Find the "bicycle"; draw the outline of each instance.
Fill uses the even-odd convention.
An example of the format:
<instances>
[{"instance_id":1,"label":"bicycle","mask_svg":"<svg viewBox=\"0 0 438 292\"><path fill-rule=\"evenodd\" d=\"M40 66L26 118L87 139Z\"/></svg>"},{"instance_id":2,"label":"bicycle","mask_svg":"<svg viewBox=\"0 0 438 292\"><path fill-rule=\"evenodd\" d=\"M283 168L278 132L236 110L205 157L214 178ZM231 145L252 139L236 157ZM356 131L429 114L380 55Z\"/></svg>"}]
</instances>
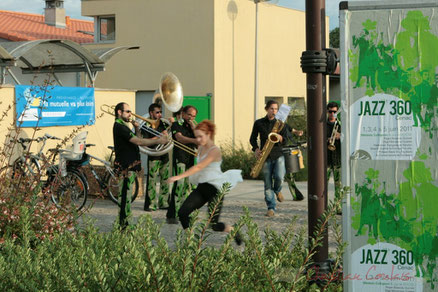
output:
<instances>
[{"instance_id":1,"label":"bicycle","mask_svg":"<svg viewBox=\"0 0 438 292\"><path fill-rule=\"evenodd\" d=\"M75 170L80 173L83 178L86 182L87 190L89 189L89 183L87 177L83 171L83 167L88 167L96 182L102 194L106 193L109 198L115 203L119 205L118 199L119 193L119 184L121 173L115 168L111 162L114 154L114 146L107 146L111 151L110 157L108 160L104 160L90 154L86 153L86 149L89 147L95 146L95 144L86 144L85 151L81 160L73 160L67 161L67 167L71 170ZM104 165L105 171L101 177L96 170L91 163L91 160L95 160ZM139 189L139 182L137 176L134 181L134 191L132 195L132 202L136 199Z\"/></svg>"},{"instance_id":2,"label":"bicycle","mask_svg":"<svg viewBox=\"0 0 438 292\"><path fill-rule=\"evenodd\" d=\"M16 141L22 146L23 152L12 164L12 174L14 178L21 176L30 176L35 177L40 174L41 168L41 162L47 162L48 160L43 151L45 147L47 139L62 140L59 138L46 133L44 136L36 138L20 138ZM34 154L28 150L28 148L32 142L43 143L38 153Z\"/></svg>"},{"instance_id":3,"label":"bicycle","mask_svg":"<svg viewBox=\"0 0 438 292\"><path fill-rule=\"evenodd\" d=\"M36 194L41 192L46 194L49 193L52 201L58 208L69 209L73 206L76 211L80 211L86 202L86 183L83 179L80 173L73 169L68 169L66 176L60 175L59 167L54 164L57 154L64 150L56 149L48 149L53 153L50 160L43 152L47 139L60 140L62 139L46 134L44 136L33 139L29 138L20 138L16 141L23 147L23 154L18 157L12 164L12 178L20 183L24 181L27 187ZM43 142L38 153L34 154L27 150L31 142ZM46 173L41 173L41 169L47 169Z\"/></svg>"}]
</instances>

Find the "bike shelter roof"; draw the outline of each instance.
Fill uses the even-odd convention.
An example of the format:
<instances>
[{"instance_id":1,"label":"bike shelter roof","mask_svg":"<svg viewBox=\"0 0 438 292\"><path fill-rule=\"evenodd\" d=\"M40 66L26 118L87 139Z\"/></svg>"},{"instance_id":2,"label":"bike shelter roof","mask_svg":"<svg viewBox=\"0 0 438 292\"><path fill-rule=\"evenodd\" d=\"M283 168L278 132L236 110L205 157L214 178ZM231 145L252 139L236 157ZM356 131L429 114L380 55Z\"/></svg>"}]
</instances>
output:
<instances>
[{"instance_id":1,"label":"bike shelter roof","mask_svg":"<svg viewBox=\"0 0 438 292\"><path fill-rule=\"evenodd\" d=\"M55 73L80 72L86 72L93 85L98 72L105 70L105 63L118 52L127 49L138 49L138 47L130 47L126 46L113 48L99 49L89 50L75 42L68 40L33 40L35 41L13 42L0 42L0 67L2 67L2 76L8 68L5 66L16 66L20 68L23 74ZM15 79L16 83L20 84L19 80ZM2 78L2 83L4 82L4 78Z\"/></svg>"}]
</instances>

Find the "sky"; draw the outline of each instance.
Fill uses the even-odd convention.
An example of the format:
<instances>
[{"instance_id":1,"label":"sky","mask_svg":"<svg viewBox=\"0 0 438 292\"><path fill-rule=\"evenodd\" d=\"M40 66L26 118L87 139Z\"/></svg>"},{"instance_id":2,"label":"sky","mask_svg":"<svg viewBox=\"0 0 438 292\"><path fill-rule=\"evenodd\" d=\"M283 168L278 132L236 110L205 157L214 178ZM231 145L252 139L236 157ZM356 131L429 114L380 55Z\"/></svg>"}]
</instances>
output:
<instances>
[{"instance_id":1,"label":"sky","mask_svg":"<svg viewBox=\"0 0 438 292\"><path fill-rule=\"evenodd\" d=\"M5 10L25 12L32 13L43 14L45 5L44 0L0 0L0 10ZM326 13L330 18L330 30L331 30L339 26L338 15L338 9L340 0L326 0ZM66 14L72 18L92 20L91 18L81 16L81 0L64 0L64 7L66 10ZM273 4L304 11L305 9L305 0L269 0Z\"/></svg>"}]
</instances>

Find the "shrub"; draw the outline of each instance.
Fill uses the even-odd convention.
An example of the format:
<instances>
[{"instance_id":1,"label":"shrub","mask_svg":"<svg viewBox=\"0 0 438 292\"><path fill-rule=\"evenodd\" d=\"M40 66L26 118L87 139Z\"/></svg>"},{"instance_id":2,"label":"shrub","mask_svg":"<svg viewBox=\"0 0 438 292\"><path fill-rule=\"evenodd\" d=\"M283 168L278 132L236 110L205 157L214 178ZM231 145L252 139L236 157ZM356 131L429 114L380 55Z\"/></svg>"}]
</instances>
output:
<instances>
[{"instance_id":1,"label":"shrub","mask_svg":"<svg viewBox=\"0 0 438 292\"><path fill-rule=\"evenodd\" d=\"M256 159L252 151L247 147L246 147L241 143L237 145L233 146L231 142L223 144L221 147L222 155L223 162L222 160L222 167L223 171L231 169L242 169L242 177L245 179L253 179L250 175L251 169L254 165L256 163Z\"/></svg>"},{"instance_id":2,"label":"shrub","mask_svg":"<svg viewBox=\"0 0 438 292\"><path fill-rule=\"evenodd\" d=\"M76 220L73 211L62 210L57 208L51 201L50 198L52 188L45 188L43 176L40 174L46 173L49 163L45 160L39 173L30 174L22 169L13 169L7 166L3 168L0 177L0 242L4 242L7 239L13 239L20 243L25 239L34 243L46 239L52 239L56 233L62 233L67 230L71 230ZM57 189L54 184L52 189ZM10 143L15 143L15 139ZM1 155L5 155L4 151Z\"/></svg>"},{"instance_id":3,"label":"shrub","mask_svg":"<svg viewBox=\"0 0 438 292\"><path fill-rule=\"evenodd\" d=\"M341 203L339 198L335 203L330 204L328 212L324 215L312 241L308 246L306 229L297 225L297 218L293 218L288 228L280 233L269 230L265 232L265 242L261 238L258 227L251 219L247 209L221 247L213 248L205 245L205 240L212 231L208 228L210 220L202 221L196 216L192 217L191 227L186 230L179 230L176 239L175 248L171 249L160 234L160 227L154 223L150 216L143 216L134 229L122 232L116 229L109 233L100 233L91 225L77 234L68 233L55 235L52 241L45 241L34 248L24 245L16 245L9 239L2 244L0 251L0 290L87 290L91 291L100 290L128 291L132 290L181 291L320 291L316 285L309 285L308 279L313 277L312 269L306 272L316 247L321 243L322 235L328 223L336 215L336 206ZM232 239L235 234L246 228L245 245L242 251L232 247ZM340 291L341 285L332 274L328 276L330 280L322 283L324 291ZM335 259L336 266L341 266L342 245ZM220 194L229 192L225 187Z\"/></svg>"},{"instance_id":4,"label":"shrub","mask_svg":"<svg viewBox=\"0 0 438 292\"><path fill-rule=\"evenodd\" d=\"M9 130L0 149L0 242L11 240L16 244L30 243L34 245L46 239L53 239L56 234L70 232L76 224L77 214L72 211L58 209L50 200L51 195L50 191L55 190L59 183L59 179L49 188L45 186L46 175L53 162L53 153L46 152L39 163L42 168L38 170L32 162L29 151L23 149L23 154L25 158L25 163L21 162L14 166L14 162L11 158L15 148L22 149L17 140L23 135L21 125L15 125L15 118L9 126ZM42 86L35 86L33 90L43 95L40 104L41 110L45 102L50 98L48 91L51 86L49 80ZM64 147L84 126L75 129L58 144L57 148ZM14 104L7 107L0 117L0 123L4 122L6 117L11 114ZM29 136L32 140L37 137L37 132L40 130L37 125ZM33 142L29 142L29 149Z\"/></svg>"}]
</instances>

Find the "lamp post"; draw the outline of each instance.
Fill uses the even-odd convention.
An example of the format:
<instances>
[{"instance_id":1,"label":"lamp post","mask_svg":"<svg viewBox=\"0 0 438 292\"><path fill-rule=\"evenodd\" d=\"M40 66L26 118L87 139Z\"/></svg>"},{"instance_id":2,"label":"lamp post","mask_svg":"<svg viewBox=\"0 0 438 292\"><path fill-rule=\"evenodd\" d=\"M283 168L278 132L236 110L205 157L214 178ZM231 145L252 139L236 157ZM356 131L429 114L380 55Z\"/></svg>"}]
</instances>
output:
<instances>
[{"instance_id":1,"label":"lamp post","mask_svg":"<svg viewBox=\"0 0 438 292\"><path fill-rule=\"evenodd\" d=\"M306 0L306 51L302 53L301 62L301 67L306 74L307 102L308 146L308 228L309 239L314 237L318 229L318 222L322 217L327 205L327 158L326 137L326 110L325 76L332 69L329 65L327 56L332 54L325 47L325 0ZM324 280L319 280L331 272L333 268L331 261L328 258L328 233L326 227L322 234L322 240L312 256L313 264L307 268L315 269L316 277L315 283L324 284Z\"/></svg>"},{"instance_id":2,"label":"lamp post","mask_svg":"<svg viewBox=\"0 0 438 292\"><path fill-rule=\"evenodd\" d=\"M254 70L255 74L254 79L254 121L257 120L258 116L258 109L259 105L258 98L258 4L261 2L267 2L271 0L252 0L255 4L255 65Z\"/></svg>"}]
</instances>

